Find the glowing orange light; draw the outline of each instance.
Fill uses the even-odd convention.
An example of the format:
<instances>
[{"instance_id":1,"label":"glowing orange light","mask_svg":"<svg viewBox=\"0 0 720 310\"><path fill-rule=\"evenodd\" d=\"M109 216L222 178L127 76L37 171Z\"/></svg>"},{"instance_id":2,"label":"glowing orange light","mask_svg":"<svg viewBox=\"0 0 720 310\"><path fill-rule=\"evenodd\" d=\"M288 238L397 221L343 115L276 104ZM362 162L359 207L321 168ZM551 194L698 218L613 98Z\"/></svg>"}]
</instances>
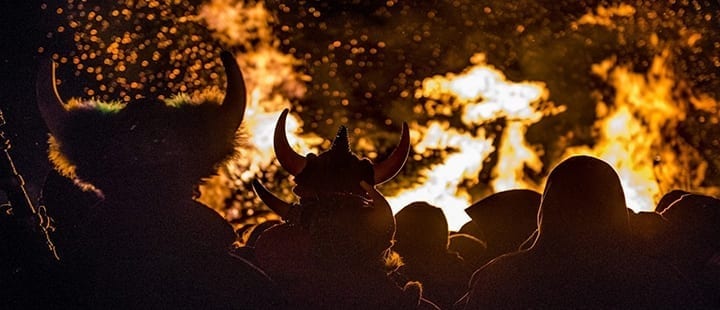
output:
<instances>
[{"instance_id":1,"label":"glowing orange light","mask_svg":"<svg viewBox=\"0 0 720 310\"><path fill-rule=\"evenodd\" d=\"M454 149L444 155L443 162L418 172L422 181L416 188L405 190L388 199L396 211L412 201L423 200L442 208L446 215L450 229L457 229L470 219L463 209L472 204L472 198L464 186L475 184L484 162L495 150L492 137L487 137L482 125L500 119L507 120L503 135L500 139L498 163L494 170L493 190L497 191L512 188L534 188L538 186L526 179L522 171L526 166L538 171L543 167L535 150L524 139L526 127L538 121L546 114L558 113L563 110L545 102L549 93L542 82L513 82L506 79L503 73L487 64L483 54L477 54L471 58L472 66L459 74L450 73L445 76L437 76L423 80L423 87L417 90L415 97L434 100L434 108L430 110L431 114L449 115L460 111L462 123L477 129L467 133L431 120L426 126L412 124L413 133L420 141L414 144L414 151L420 154L429 149L438 150Z\"/></svg>"}]
</instances>

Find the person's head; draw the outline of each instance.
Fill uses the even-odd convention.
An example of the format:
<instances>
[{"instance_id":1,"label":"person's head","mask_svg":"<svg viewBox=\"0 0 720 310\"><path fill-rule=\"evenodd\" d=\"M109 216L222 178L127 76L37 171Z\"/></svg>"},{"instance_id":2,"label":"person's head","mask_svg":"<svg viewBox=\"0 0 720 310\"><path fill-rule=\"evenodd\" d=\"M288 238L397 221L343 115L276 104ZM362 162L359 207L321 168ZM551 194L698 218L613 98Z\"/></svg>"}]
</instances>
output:
<instances>
[{"instance_id":1,"label":"person's head","mask_svg":"<svg viewBox=\"0 0 720 310\"><path fill-rule=\"evenodd\" d=\"M661 213L661 216L673 225L675 231L687 237L690 242L703 244L711 247L720 252L720 200L709 196L694 194L686 194L675 201Z\"/></svg>"},{"instance_id":2,"label":"person's head","mask_svg":"<svg viewBox=\"0 0 720 310\"><path fill-rule=\"evenodd\" d=\"M470 220L461 226L457 233L460 233L467 234L472 236L486 243L484 234L477 224L474 221Z\"/></svg>"},{"instance_id":3,"label":"person's head","mask_svg":"<svg viewBox=\"0 0 720 310\"><path fill-rule=\"evenodd\" d=\"M552 243L549 239L556 241L566 241L575 244L583 244L603 242L621 242L629 236L628 218L623 189L619 177L613 168L602 160L588 156L574 156L563 161L553 169L547 179L538 215L539 237L538 241L544 239ZM560 246L566 246L569 244L556 244Z\"/></svg>"},{"instance_id":4,"label":"person's head","mask_svg":"<svg viewBox=\"0 0 720 310\"><path fill-rule=\"evenodd\" d=\"M396 229L394 249L402 255L409 255L425 253L443 253L447 251L448 241L448 223L446 217L441 209L426 202L418 201L410 204L401 209L395 216L396 222Z\"/></svg>"},{"instance_id":5,"label":"person's head","mask_svg":"<svg viewBox=\"0 0 720 310\"><path fill-rule=\"evenodd\" d=\"M347 127L341 126L332 142L331 147L318 155L312 154L302 155L295 152L289 143L285 132L285 128L289 110L285 109L281 114L276 124L273 145L278 162L294 178L295 186L292 191L299 197L299 203L291 204L282 200L270 192L257 179L253 183L253 188L262 201L288 223L302 227L310 236L312 247L319 258L339 261L354 259L364 260L369 257L376 257L390 247L395 230L395 224L391 209L387 203L376 203L384 199L380 194L377 200L372 197L377 192L373 186L384 183L394 177L404 165L408 155L410 145L408 125L404 122L399 144L383 161L374 162L366 158L360 158L351 151Z\"/></svg>"},{"instance_id":6,"label":"person's head","mask_svg":"<svg viewBox=\"0 0 720 310\"><path fill-rule=\"evenodd\" d=\"M462 257L465 262L474 267L477 268L481 267L481 263L485 260L486 244L482 241L469 234L458 233L450 235L448 249L451 251L456 252Z\"/></svg>"},{"instance_id":7,"label":"person's head","mask_svg":"<svg viewBox=\"0 0 720 310\"><path fill-rule=\"evenodd\" d=\"M676 189L669 192L664 195L663 196L658 203L654 211L658 213L662 212L674 202L682 197L684 195L689 193L687 192L682 190Z\"/></svg>"},{"instance_id":8,"label":"person's head","mask_svg":"<svg viewBox=\"0 0 720 310\"><path fill-rule=\"evenodd\" d=\"M532 190L522 189L515 189L495 193L476 202L465 210L482 232L487 243L488 251L508 252L517 250L522 243L537 229L537 214L541 199L541 194Z\"/></svg>"},{"instance_id":9,"label":"person's head","mask_svg":"<svg viewBox=\"0 0 720 310\"><path fill-rule=\"evenodd\" d=\"M385 160L374 162L367 158L361 158L351 151L348 130L345 126L341 126L331 144L331 148L317 155L313 153L303 155L296 153L289 143L285 131L286 122L289 110L285 109L281 114L276 125L273 144L275 153L278 161L287 172L294 177L295 186L292 191L299 197L301 205L307 202L313 202L328 196L354 196L367 198L366 192L358 185L362 182L372 185L379 185L393 178L404 165L408 155L410 146L409 131L407 124L403 123L400 141L397 146ZM260 183L256 182L253 186L263 201L273 210L286 220L291 206L287 203L276 199L272 199Z\"/></svg>"},{"instance_id":10,"label":"person's head","mask_svg":"<svg viewBox=\"0 0 720 310\"><path fill-rule=\"evenodd\" d=\"M49 61L41 65L37 88L39 110L51 134L49 149L51 159L57 171L68 177L80 179L93 185L105 193L114 192L135 193L140 187L158 190L179 187L191 191L200 180L213 174L221 163L234 155L238 141L236 132L242 122L246 103L246 91L242 74L233 55L223 51L221 59L226 71L227 89L224 95L216 91L210 91L196 97L180 94L164 100L154 99L139 99L126 103L70 99L66 105L59 96L56 89L54 64Z\"/></svg>"}]
</instances>

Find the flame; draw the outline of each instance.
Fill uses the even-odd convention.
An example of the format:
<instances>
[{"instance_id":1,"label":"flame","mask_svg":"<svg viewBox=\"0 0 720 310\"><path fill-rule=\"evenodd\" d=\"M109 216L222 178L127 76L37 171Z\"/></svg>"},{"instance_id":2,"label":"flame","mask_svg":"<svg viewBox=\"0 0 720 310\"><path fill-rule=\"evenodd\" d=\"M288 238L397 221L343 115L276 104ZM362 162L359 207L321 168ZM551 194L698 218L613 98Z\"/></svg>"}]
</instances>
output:
<instances>
[{"instance_id":1,"label":"flame","mask_svg":"<svg viewBox=\"0 0 720 310\"><path fill-rule=\"evenodd\" d=\"M246 143L238 150L241 155L220 169L218 175L208 180L200 189L201 193L200 200L219 211L224 212L227 206L227 198L233 196L232 190L250 182L253 178L273 170L275 157L273 146L274 127L282 109L291 107L290 99L304 96L306 77L295 72L294 67L298 62L293 56L284 54L277 49L276 39L269 24L273 19L261 3L249 4L231 0L214 0L199 9L199 17L206 22L217 38L232 46L244 46L248 51L236 55L243 72L249 96L243 123L244 132L248 135ZM286 125L290 145L300 153L317 152L316 146L324 140L312 134L302 134L302 119L290 113ZM240 209L247 206L237 205L228 210L227 218L236 218ZM253 46L247 46L252 39L257 43ZM236 199L235 204L242 203Z\"/></svg>"},{"instance_id":2,"label":"flame","mask_svg":"<svg viewBox=\"0 0 720 310\"><path fill-rule=\"evenodd\" d=\"M542 171L542 147L528 144L525 138L526 129L546 116L565 112L565 106L555 106L547 101L549 93L542 82L508 82L501 72L486 64L481 53L471 59L473 65L458 75L453 73L426 79L415 97L433 100L429 115L449 115L460 110L463 124L472 128L478 128L475 134L432 121L425 126L413 124L413 134L420 137L415 145L415 153L422 154L430 150L454 150L444 155L444 162L419 171L422 184L388 198L396 210L415 200L424 200L442 208L448 218L450 229L457 229L469 219L463 211L473 201L466 188L474 185L486 159L496 152L497 160L490 183L493 192L516 188L541 189L540 183L527 177L528 170L538 174ZM619 64L612 58L595 65L592 69L594 74L604 79L615 91L614 101L610 104L602 102L597 103L596 142L591 146L577 146L568 148L563 156L554 159L553 166L562 159L572 155L583 154L599 157L615 167L624 187L628 207L636 211L652 211L662 194L674 188L700 189L707 165L696 151L676 135L678 126L686 117L686 108L690 103L701 109L710 109L718 105L706 96L693 96L688 99L678 98L676 89L680 87L673 76L668 64L670 52L665 51L655 57L647 73L634 73L628 65ZM481 125L504 118L503 134L495 145L493 137L488 137Z\"/></svg>"},{"instance_id":3,"label":"flame","mask_svg":"<svg viewBox=\"0 0 720 310\"><path fill-rule=\"evenodd\" d=\"M457 150L445 153L443 163L428 167L418 173L418 179L424 183L416 188L406 190L386 198L396 213L403 207L414 201L425 201L442 208L448 220L449 227L456 229L469 220L468 215L464 213L464 208L468 206L471 196L461 185L462 180L476 180L483 166L483 159L488 157L494 150L491 138L486 137L483 128L474 133L461 132L453 128L449 128L449 124L433 121L426 127L413 123L411 131L411 137L423 137L419 142L413 143L415 152L421 154L435 150Z\"/></svg>"},{"instance_id":4,"label":"flame","mask_svg":"<svg viewBox=\"0 0 720 310\"><path fill-rule=\"evenodd\" d=\"M617 16L620 17L629 17L636 14L636 9L631 5L622 3L611 7L598 6L595 13L589 13L580 17L576 23L574 23L573 27L577 27L577 25L585 24L600 25L607 27L615 27L615 24L612 19Z\"/></svg>"},{"instance_id":5,"label":"flame","mask_svg":"<svg viewBox=\"0 0 720 310\"><path fill-rule=\"evenodd\" d=\"M593 66L592 72L614 89L612 102L597 102L597 119L593 126L595 140L592 145L568 147L562 157L546 158L542 145L532 145L524 138L529 126L542 121L544 117L564 112L566 107L549 102L549 91L541 81L509 81L502 72L487 63L484 54L479 53L470 58L470 66L461 72L435 76L425 79L413 95L420 103L412 112L428 116L429 121L409 121L415 161L440 157L440 161L409 173L415 184L387 198L396 211L412 201L425 200L444 209L451 229L457 229L470 218L463 211L480 192L486 193L515 188L540 189L546 169L541 159L553 165L565 157L576 154L594 155L607 161L617 170L624 185L628 206L635 210L652 210L660 195L673 188L701 190L708 165L696 150L677 136L678 127L687 117L688 107L707 113L711 124L717 124L718 103L708 95L697 94L671 73L671 47L654 57L646 73L633 72L630 65L611 57ZM193 59L217 52L190 31L188 44L177 44L172 33L195 29L189 26L199 20L212 31L213 36L232 49L243 50L237 56L246 80L249 101L243 124L247 142L239 151L241 156L230 162L201 187L201 200L229 218L237 218L241 209L252 210L255 204L244 197L232 197L254 177L261 174L269 178L277 171L272 144L273 127L281 110L290 107L292 100L304 96L309 78L295 71L300 60L281 52L271 24L276 20L261 2L248 3L236 0L212 0L199 6L196 15L190 10L177 14L167 8L160 14L143 15L148 19L166 18L176 23L175 27L163 27L152 40L139 34L145 28L133 27L137 33L112 34L106 39L108 20L114 17L112 27L126 26L135 8L178 5L169 3L129 1L103 18L94 10L87 12L87 22L70 19L69 29L86 29L85 37L78 32L73 38L82 54L70 58L53 53L54 60L64 63L72 61L77 70L95 73L99 92L119 90L122 101L131 101L130 91L148 86L150 93L165 86L181 91L189 91L172 83L153 85L154 76L129 72L131 67L147 68L174 44L188 48L169 51L170 60L186 58ZM643 11L627 4L597 6L570 25L573 30L589 26L600 26L623 33L623 25L617 20L634 18ZM299 117L290 113L287 124L290 142L300 153L315 152L324 139L301 131L303 124ZM179 84L200 85L205 73L214 67L194 60ZM695 46L703 39L703 35L688 28L678 29L679 41L669 44ZM372 157L377 156L374 143L361 135L357 145ZM650 33L646 41L655 50L661 50L664 43L658 34ZM492 173L487 184L479 184L478 176L484 171ZM105 58L91 67L81 59ZM178 68L166 73L171 80L182 74ZM153 51L149 60L140 53L146 46ZM95 89L86 89L86 95L95 96ZM227 209L227 201L233 201L234 206ZM65 31L59 26L57 33Z\"/></svg>"},{"instance_id":6,"label":"flame","mask_svg":"<svg viewBox=\"0 0 720 310\"><path fill-rule=\"evenodd\" d=\"M423 169L417 173L423 184L387 198L395 211L414 201L423 200L444 208L451 229L457 229L470 219L463 211L473 200L466 187L477 184L477 177L489 156L497 151L499 155L492 186L495 191L518 187L537 188L537 184L526 178L523 171L527 168L539 172L542 167L536 146L529 146L523 137L528 126L541 120L544 115L560 113L564 107L555 107L546 101L549 93L542 82L512 82L507 80L502 72L486 64L485 54L477 54L470 59L472 66L459 74L450 74L425 79L421 88L416 91L415 97L437 103L435 107L424 107L430 115L450 115L462 109L461 122L471 129L452 129L447 121L431 121L426 124L411 123L414 151L418 154L442 152L443 162ZM293 66L298 61L278 51L268 24L272 20L260 3L248 5L231 0L214 0L200 9L200 16L216 33L216 37L231 45L243 45L251 39L260 42L238 58L245 75L250 95L250 102L247 108L244 126L251 135L248 145L243 147L241 157L231 162L201 188L201 201L221 211L233 189L241 186L259 173L272 172L274 156L272 145L273 126L281 110L290 105L287 97L279 96L275 90L284 86L292 97L301 97L305 91L301 81L308 80L293 71ZM303 152L318 152L314 148L322 143L322 139L312 135L300 134L301 120L291 115L288 120L289 140L296 150ZM497 150L493 143L496 137L488 136L483 126L499 119L505 119L505 129ZM235 217L240 206L229 210L228 217ZM247 33L246 29L253 29L253 33Z\"/></svg>"},{"instance_id":7,"label":"flame","mask_svg":"<svg viewBox=\"0 0 720 310\"><path fill-rule=\"evenodd\" d=\"M652 211L663 194L673 188L687 189L700 187L707 165L693 149L683 145L676 132L679 123L685 120L686 114L684 106L674 94L674 89L678 87L668 65L669 52L665 51L655 56L647 73L634 73L629 66L615 64L615 59L609 59L593 67L593 73L605 79L616 91L615 99L610 108L603 102L598 104L598 115L602 117L594 124L597 131L596 143L593 147L585 146L567 149L566 155L583 154L594 155L608 162L617 170L624 188L627 206L635 211ZM697 168L690 168L691 163L701 163ZM678 145L682 152L672 146Z\"/></svg>"},{"instance_id":8,"label":"flame","mask_svg":"<svg viewBox=\"0 0 720 310\"><path fill-rule=\"evenodd\" d=\"M426 153L430 150L445 152L443 162L419 171L421 184L414 188L406 190L387 198L396 211L415 200L423 200L442 208L447 218L450 229L456 230L470 219L463 210L473 202L466 186L477 184L479 174L487 158L496 151L493 137L488 137L483 125L503 119L505 120L504 132L498 145L498 162L493 171L495 176L492 185L494 191L512 188L537 188L536 184L526 178L523 170L527 167L538 172L543 166L535 149L526 143L524 136L528 126L540 120L544 115L562 112L564 107L555 107L547 101L549 92L542 82L509 82L503 73L485 62L485 54L477 54L471 58L472 66L459 74L450 73L444 76L436 76L424 80L421 88L417 90L415 98L432 100L428 114L433 115L449 115L460 109L462 123L471 129L459 130L439 121L431 121L426 125L412 124L413 134L419 142L414 144L414 151L418 154Z\"/></svg>"}]
</instances>

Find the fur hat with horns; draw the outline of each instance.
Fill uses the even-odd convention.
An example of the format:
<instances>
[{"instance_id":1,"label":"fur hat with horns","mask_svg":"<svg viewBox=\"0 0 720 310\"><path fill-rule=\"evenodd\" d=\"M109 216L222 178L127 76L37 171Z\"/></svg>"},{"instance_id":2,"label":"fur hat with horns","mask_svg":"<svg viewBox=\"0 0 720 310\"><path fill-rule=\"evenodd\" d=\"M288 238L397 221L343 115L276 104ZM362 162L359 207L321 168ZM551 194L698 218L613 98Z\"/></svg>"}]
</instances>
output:
<instances>
[{"instance_id":1,"label":"fur hat with horns","mask_svg":"<svg viewBox=\"0 0 720 310\"><path fill-rule=\"evenodd\" d=\"M238 138L237 131L243 119L246 102L246 89L241 71L233 55L228 52L222 52L221 59L226 72L227 88L225 97L216 92L207 92L195 98L180 94L164 101L144 99L125 104L100 102L96 100L81 101L72 98L66 105L57 92L55 81L55 63L48 61L41 64L37 84L37 99L40 112L51 134L50 143L50 158L57 170L66 176L88 182L105 191L137 181L152 182L182 182L195 184L201 179L212 175L220 164L234 155Z\"/></svg>"}]
</instances>

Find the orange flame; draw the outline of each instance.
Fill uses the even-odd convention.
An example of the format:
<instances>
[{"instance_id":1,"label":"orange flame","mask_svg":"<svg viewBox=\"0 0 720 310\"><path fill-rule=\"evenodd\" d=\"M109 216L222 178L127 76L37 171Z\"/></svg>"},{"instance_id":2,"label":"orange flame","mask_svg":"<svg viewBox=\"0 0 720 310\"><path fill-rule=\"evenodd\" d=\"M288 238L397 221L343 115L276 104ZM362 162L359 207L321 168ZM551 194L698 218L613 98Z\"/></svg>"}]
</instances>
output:
<instances>
[{"instance_id":1,"label":"orange flame","mask_svg":"<svg viewBox=\"0 0 720 310\"><path fill-rule=\"evenodd\" d=\"M686 113L682 103L673 97L674 89L678 86L667 64L670 52L666 51L655 57L647 74L633 73L628 66L615 65L615 59L609 59L593 67L593 72L608 81L616 90L615 100L610 107L603 103L598 103L598 115L602 117L595 124L597 142L592 148L585 146L568 149L565 155L588 154L602 158L616 168L624 187L628 207L636 211L652 211L663 194L672 188L697 189L703 180L707 164L703 161L695 150L686 146L680 154L672 148L672 142L681 143L676 134L678 124L685 120ZM696 169L689 169L690 163L700 163Z\"/></svg>"},{"instance_id":2,"label":"orange flame","mask_svg":"<svg viewBox=\"0 0 720 310\"><path fill-rule=\"evenodd\" d=\"M445 76L437 76L423 80L423 87L416 92L416 99L426 98L434 101L435 105L429 114L449 114L459 110L462 114L461 121L467 126L475 129L467 133L432 120L426 127L415 123L412 127L414 136L420 136L420 142L414 144L415 153L422 154L428 150L454 150L444 154L444 162L418 172L423 183L415 188L403 191L388 199L396 211L413 201L423 200L442 208L446 215L450 229L457 229L470 219L463 209L472 204L472 198L464 186L477 184L477 179L486 159L496 151L491 137L487 137L482 125L500 119L506 119L505 130L499 144L498 162L493 171L494 177L492 187L496 191L512 188L537 188L535 184L525 178L522 170L527 167L539 172L542 166L536 151L525 140L524 135L528 126L540 120L545 115L563 111L562 107L555 107L546 101L548 92L542 82L512 82L507 80L503 73L486 63L484 54L477 54L471 58L472 66L459 74L450 73Z\"/></svg>"},{"instance_id":3,"label":"orange flame","mask_svg":"<svg viewBox=\"0 0 720 310\"><path fill-rule=\"evenodd\" d=\"M471 66L459 74L450 73L425 79L414 97L424 103L415 107L416 113L425 113L431 117L460 115L463 128L452 127L449 121L432 120L423 124L410 121L411 137L416 161L432 154L440 154L443 161L416 171L417 186L403 190L388 198L395 211L414 201L423 200L443 208L451 229L456 230L469 219L463 210L473 202L469 188L477 185L484 186L495 192L513 188L541 189L541 183L528 177L525 171L542 172L542 146L529 144L524 137L528 127L548 115L562 113L566 109L548 101L549 93L544 83L535 81L516 82L508 81L503 73L487 64L483 53L471 57ZM613 103L599 102L597 106L598 119L594 125L596 144L568 148L562 158L549 159L557 161L572 154L590 154L604 159L616 168L625 187L628 206L635 210L652 210L660 195L672 188L697 189L702 183L707 165L696 151L677 137L676 126L685 119L687 106L691 104L702 110L717 109L717 102L703 95L678 101L676 89L684 86L678 84L668 68L669 53L665 52L655 57L647 73L636 73L614 59L609 59L594 66L592 72L604 80L617 91ZM273 164L272 135L274 122L282 109L290 106L289 99L300 97L306 92L303 84L308 78L295 73L293 67L298 60L281 53L268 24L272 19L261 3L251 4L229 0L214 0L200 9L200 17L217 33L217 37L232 46L244 46L248 52L238 56L247 80L250 100L244 124L251 136L248 146L242 150L243 156L226 167L202 189L202 200L212 206L223 206L231 188L237 187L262 171L276 169ZM630 5L601 8L582 17L573 25L594 24L614 27L612 17L631 17L636 11ZM305 153L311 151L324 140L313 135L300 135L301 120L292 116L288 119L289 137L295 149ZM478 184L478 177L488 158L498 156L490 184ZM484 127L491 122L502 124L502 134L498 137L487 133ZM369 153L374 154L374 145L360 137L360 142ZM658 37L654 35L649 39L653 46L658 46ZM690 33L688 42L697 41L697 37ZM250 47L248 41L261 42Z\"/></svg>"},{"instance_id":4,"label":"orange flame","mask_svg":"<svg viewBox=\"0 0 720 310\"><path fill-rule=\"evenodd\" d=\"M210 29L214 30L217 38L232 46L247 44L252 38L258 43L244 53L236 55L243 72L249 96L242 128L248 136L247 143L240 148L241 156L220 169L218 175L210 179L201 188L201 201L220 210L224 209L226 198L231 196L231 190L249 182L272 166L275 157L272 143L273 139L274 126L282 110L291 106L289 99L303 96L306 90L304 82L308 78L295 72L294 67L298 61L290 55L284 54L277 49L276 40L268 23L272 20L268 11L263 7L262 3L252 4L228 0L214 0L200 8L199 17L206 21ZM313 146L319 145L323 140L311 134L301 135L302 121L291 113L287 119L288 141L299 153L318 152ZM237 207L228 212L238 212ZM237 214L228 214L231 219ZM277 89L282 89L279 95Z\"/></svg>"}]
</instances>

